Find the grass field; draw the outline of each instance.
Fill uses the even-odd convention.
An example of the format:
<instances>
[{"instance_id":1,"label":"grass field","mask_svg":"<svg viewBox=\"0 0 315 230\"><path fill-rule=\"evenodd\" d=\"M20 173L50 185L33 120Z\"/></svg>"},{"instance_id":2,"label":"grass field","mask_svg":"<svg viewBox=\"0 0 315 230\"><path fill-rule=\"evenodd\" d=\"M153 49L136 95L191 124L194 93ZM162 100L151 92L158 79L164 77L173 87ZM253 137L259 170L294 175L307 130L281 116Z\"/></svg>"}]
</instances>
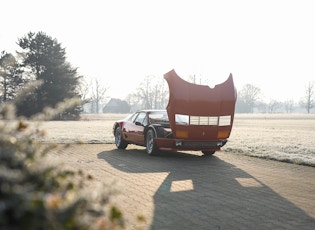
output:
<instances>
[{"instance_id":1,"label":"grass field","mask_svg":"<svg viewBox=\"0 0 315 230\"><path fill-rule=\"evenodd\" d=\"M235 117L232 132L228 142L222 149L223 152L227 152L235 154L241 154L264 158L277 160L299 164L315 166L315 114L306 115L298 114L237 114ZM83 114L80 121L52 121L40 123L40 128L46 130L47 134L43 139L44 142L65 143L114 143L114 137L112 133L112 128L114 121L125 117L127 114Z\"/></svg>"},{"instance_id":2,"label":"grass field","mask_svg":"<svg viewBox=\"0 0 315 230\"><path fill-rule=\"evenodd\" d=\"M239 115L241 114L235 116L235 121L231 135L228 144L221 150L238 154L242 154L264 158L277 160L299 164L310 165L315 166L315 114L309 115L286 115L282 114L276 115L265 114L249 115Z\"/></svg>"}]
</instances>

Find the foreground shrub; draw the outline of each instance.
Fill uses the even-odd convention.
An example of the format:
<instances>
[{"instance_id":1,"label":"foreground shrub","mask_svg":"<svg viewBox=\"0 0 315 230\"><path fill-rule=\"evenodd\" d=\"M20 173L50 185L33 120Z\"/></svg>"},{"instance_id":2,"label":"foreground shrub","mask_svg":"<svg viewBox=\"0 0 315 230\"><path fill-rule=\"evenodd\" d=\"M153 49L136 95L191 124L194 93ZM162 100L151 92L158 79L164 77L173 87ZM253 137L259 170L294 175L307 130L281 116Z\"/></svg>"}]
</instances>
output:
<instances>
[{"instance_id":1,"label":"foreground shrub","mask_svg":"<svg viewBox=\"0 0 315 230\"><path fill-rule=\"evenodd\" d=\"M42 144L36 140L44 133L38 127L34 127L24 120L16 118L14 105L6 104L0 105L0 229L95 229L124 229L124 224L122 214L118 208L109 204L109 197L111 193L108 188L102 186L98 190L94 189L92 194L88 194L87 187L96 185L91 175L87 175L81 171L67 170L61 167L51 163L47 157L47 153L53 150L58 151L59 146ZM38 115L36 119L43 120L53 116L61 111L51 109L47 109L44 113ZM59 109L63 109L68 106L59 105Z\"/></svg>"}]
</instances>

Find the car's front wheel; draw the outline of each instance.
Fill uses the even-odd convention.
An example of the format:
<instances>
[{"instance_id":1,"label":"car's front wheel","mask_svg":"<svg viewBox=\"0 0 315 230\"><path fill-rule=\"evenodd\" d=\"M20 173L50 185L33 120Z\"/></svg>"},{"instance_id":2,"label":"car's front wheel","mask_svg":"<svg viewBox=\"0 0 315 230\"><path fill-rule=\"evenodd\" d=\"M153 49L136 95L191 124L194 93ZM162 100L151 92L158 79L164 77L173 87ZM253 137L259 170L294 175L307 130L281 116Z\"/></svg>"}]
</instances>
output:
<instances>
[{"instance_id":1,"label":"car's front wheel","mask_svg":"<svg viewBox=\"0 0 315 230\"><path fill-rule=\"evenodd\" d=\"M155 138L156 137L155 132L151 129L150 128L146 134L146 150L149 155L155 155L157 153L158 149L156 145Z\"/></svg>"},{"instance_id":2,"label":"car's front wheel","mask_svg":"<svg viewBox=\"0 0 315 230\"><path fill-rule=\"evenodd\" d=\"M120 126L116 127L115 132L115 143L117 148L120 149L124 149L126 148L128 144L122 137L122 132L120 127L118 127Z\"/></svg>"}]
</instances>

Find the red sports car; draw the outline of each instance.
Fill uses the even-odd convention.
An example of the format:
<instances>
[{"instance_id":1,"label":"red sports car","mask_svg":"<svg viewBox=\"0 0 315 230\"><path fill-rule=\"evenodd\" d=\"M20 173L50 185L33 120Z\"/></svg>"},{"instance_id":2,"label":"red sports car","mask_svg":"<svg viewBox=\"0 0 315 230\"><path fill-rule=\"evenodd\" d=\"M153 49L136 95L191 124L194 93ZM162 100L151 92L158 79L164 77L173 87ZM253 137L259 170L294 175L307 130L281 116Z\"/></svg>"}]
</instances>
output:
<instances>
[{"instance_id":1,"label":"red sports car","mask_svg":"<svg viewBox=\"0 0 315 230\"><path fill-rule=\"evenodd\" d=\"M174 70L163 75L169 86L169 102L166 110L145 110L139 111L122 120L115 122L113 127L113 131L117 148L121 149L125 149L129 143L147 147L146 148L147 153L151 155L156 154L161 150L170 150L174 151L181 150L196 150L201 151L205 154L213 154L226 144L232 128L234 116L236 97L236 92L233 81L232 75L223 83L211 88L209 86L193 84L185 81L178 76Z\"/></svg>"}]
</instances>

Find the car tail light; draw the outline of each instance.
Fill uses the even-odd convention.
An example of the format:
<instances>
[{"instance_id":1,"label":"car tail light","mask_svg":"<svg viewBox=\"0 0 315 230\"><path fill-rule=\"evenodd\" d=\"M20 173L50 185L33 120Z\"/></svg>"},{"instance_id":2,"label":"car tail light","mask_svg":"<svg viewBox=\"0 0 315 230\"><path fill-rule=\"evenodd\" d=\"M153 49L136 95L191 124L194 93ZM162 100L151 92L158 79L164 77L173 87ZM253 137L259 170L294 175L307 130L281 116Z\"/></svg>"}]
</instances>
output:
<instances>
[{"instance_id":1,"label":"car tail light","mask_svg":"<svg viewBox=\"0 0 315 230\"><path fill-rule=\"evenodd\" d=\"M179 138L188 138L188 132L186 131L176 131L176 137Z\"/></svg>"},{"instance_id":2,"label":"car tail light","mask_svg":"<svg viewBox=\"0 0 315 230\"><path fill-rule=\"evenodd\" d=\"M219 139L224 138L228 138L230 134L230 131L219 131L217 136Z\"/></svg>"}]
</instances>

